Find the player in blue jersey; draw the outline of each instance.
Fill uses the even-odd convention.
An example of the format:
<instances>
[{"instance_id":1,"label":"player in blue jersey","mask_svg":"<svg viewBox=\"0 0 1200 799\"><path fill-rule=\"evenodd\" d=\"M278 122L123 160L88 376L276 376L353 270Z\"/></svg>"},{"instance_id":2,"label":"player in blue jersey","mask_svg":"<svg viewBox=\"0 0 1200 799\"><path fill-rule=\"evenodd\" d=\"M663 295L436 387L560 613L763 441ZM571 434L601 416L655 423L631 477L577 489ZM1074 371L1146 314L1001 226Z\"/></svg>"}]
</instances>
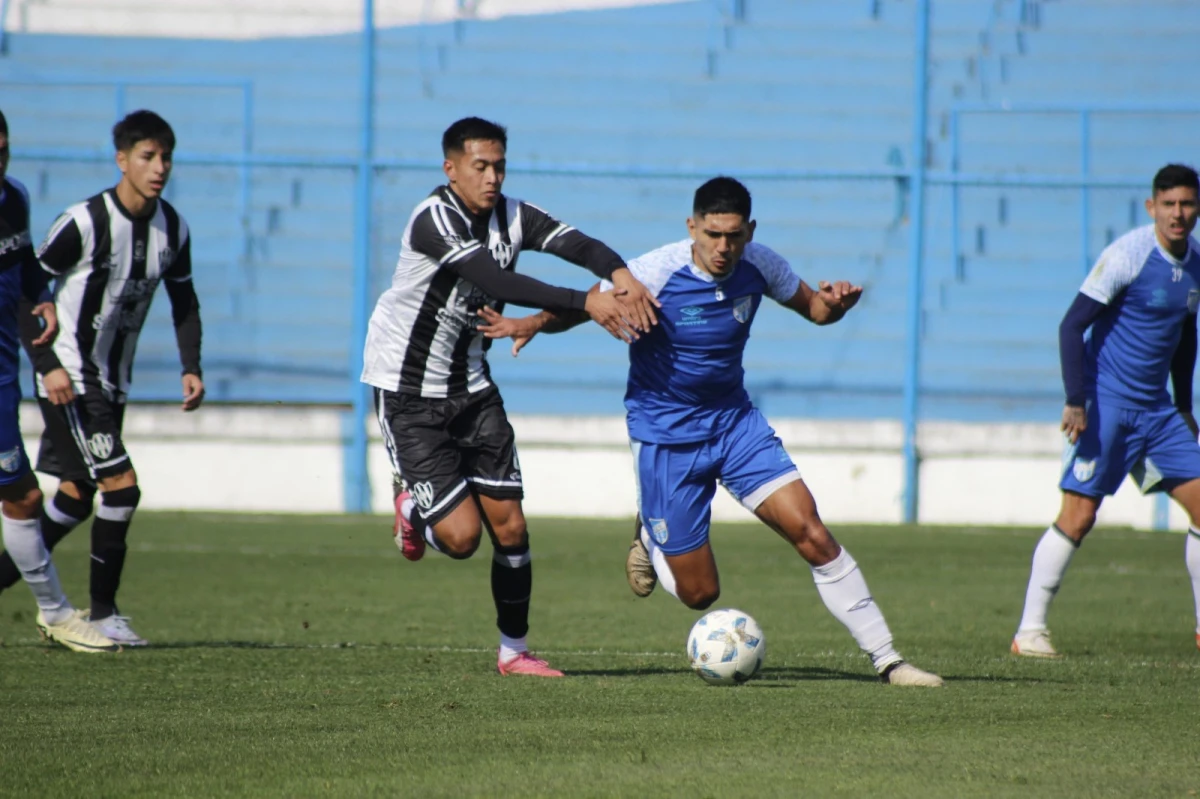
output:
<instances>
[{"instance_id":1,"label":"player in blue jersey","mask_svg":"<svg viewBox=\"0 0 1200 799\"><path fill-rule=\"evenodd\" d=\"M885 682L898 685L941 686L941 678L906 663L893 646L891 633L853 557L838 544L819 517L814 500L778 437L751 401L744 386L743 353L759 305L765 295L819 326L836 322L857 303L863 289L845 282L820 283L816 291L799 278L780 255L753 241L750 192L733 178L717 177L696 190L692 215L687 221L689 239L661 248L629 262L629 269L660 301L659 325L630 345L630 366L625 403L638 489L640 522L626 565L633 592L646 597L658 583L694 610L704 610L716 601L720 592L716 562L709 542L710 506L718 483L788 542L810 564L817 591L831 613L846 626ZM513 336L515 353L537 332L559 332L585 318L545 312L514 321L483 310L485 336Z\"/></svg>"},{"instance_id":2,"label":"player in blue jersey","mask_svg":"<svg viewBox=\"0 0 1200 799\"><path fill-rule=\"evenodd\" d=\"M1156 173L1146 208L1154 223L1128 232L1104 250L1060 325L1060 354L1066 398L1061 427L1069 440L1061 482L1062 504L1057 520L1043 535L1034 551L1023 614L1010 650L1017 655L1057 658L1045 618L1073 555L1094 524L1103 498L1116 492L1129 472L1144 492L1166 491L1185 508L1191 521L1184 554L1197 603L1197 643L1200 647L1200 448L1192 406L1192 383L1197 351L1197 311L1200 306L1200 247L1190 235L1196 224L1200 179L1191 167L1170 164ZM1167 388L1168 375L1174 386L1174 404Z\"/></svg>"},{"instance_id":3,"label":"player in blue jersey","mask_svg":"<svg viewBox=\"0 0 1200 799\"><path fill-rule=\"evenodd\" d=\"M41 268L34 253L30 233L29 195L22 184L6 176L10 152L7 121L0 112L0 525L4 545L35 597L39 608L36 623L42 635L78 652L111 652L120 649L115 643L94 629L66 598L42 536L39 520L44 499L24 448L19 425L19 314L30 313L42 317L46 327L32 343L36 346L48 346L58 330L54 304L45 292L49 277Z\"/></svg>"}]
</instances>

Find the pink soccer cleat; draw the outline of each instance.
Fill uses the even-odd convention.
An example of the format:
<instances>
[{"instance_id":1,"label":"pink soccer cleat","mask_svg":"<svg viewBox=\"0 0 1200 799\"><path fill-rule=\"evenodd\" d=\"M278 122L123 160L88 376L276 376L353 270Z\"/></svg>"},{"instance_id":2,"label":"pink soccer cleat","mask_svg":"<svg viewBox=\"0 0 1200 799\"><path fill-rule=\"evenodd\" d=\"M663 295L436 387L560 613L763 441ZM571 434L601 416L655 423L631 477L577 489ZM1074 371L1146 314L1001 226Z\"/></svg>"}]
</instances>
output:
<instances>
[{"instance_id":1,"label":"pink soccer cleat","mask_svg":"<svg viewBox=\"0 0 1200 799\"><path fill-rule=\"evenodd\" d=\"M498 671L502 676L521 675L544 677L564 677L563 672L550 667L546 661L536 658L526 651L505 662L498 661L497 666Z\"/></svg>"},{"instance_id":2,"label":"pink soccer cleat","mask_svg":"<svg viewBox=\"0 0 1200 799\"><path fill-rule=\"evenodd\" d=\"M404 501L410 499L410 492L404 491L395 498L395 522L393 530L394 541L404 558L414 562L420 560L425 555L426 543L423 537L403 515L402 508Z\"/></svg>"}]
</instances>

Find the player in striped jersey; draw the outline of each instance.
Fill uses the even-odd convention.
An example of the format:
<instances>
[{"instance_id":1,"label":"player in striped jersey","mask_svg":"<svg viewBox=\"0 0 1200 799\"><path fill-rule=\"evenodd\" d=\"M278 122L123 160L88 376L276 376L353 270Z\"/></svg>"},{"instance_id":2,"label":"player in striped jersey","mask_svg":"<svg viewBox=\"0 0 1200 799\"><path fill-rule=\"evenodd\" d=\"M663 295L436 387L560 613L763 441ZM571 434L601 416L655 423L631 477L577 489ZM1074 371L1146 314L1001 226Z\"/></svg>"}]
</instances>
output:
<instances>
[{"instance_id":1,"label":"player in striped jersey","mask_svg":"<svg viewBox=\"0 0 1200 799\"><path fill-rule=\"evenodd\" d=\"M0 506L4 545L10 553L11 585L23 576L39 607L36 624L43 635L75 651L92 652L116 651L118 646L87 623L82 613L71 605L63 591L42 534L39 518L42 512L43 496L24 449L20 433L18 408L21 397L19 382L19 315L27 315L37 329L35 314L47 322L30 342L34 348L44 348L58 332L54 305L45 294L47 275L38 267L29 232L30 212L29 197L23 185L6 176L9 154L7 121L0 112Z\"/></svg>"},{"instance_id":2,"label":"player in striped jersey","mask_svg":"<svg viewBox=\"0 0 1200 799\"><path fill-rule=\"evenodd\" d=\"M205 396L200 367L201 326L198 300L193 286L189 234L185 220L160 196L171 174L174 133L166 121L150 110L130 113L112 129L117 164L123 174L118 185L67 209L55 222L37 254L44 269L56 278L54 298L61 331L51 348L29 350L37 373L38 400L45 423L37 469L60 478L59 491L40 517L46 543L51 547L90 515L97 486L102 498L92 526L91 583L91 621L97 629L121 645L145 645L118 610L116 598L127 550L126 536L140 497L137 476L122 442L122 426L137 341L159 281L166 283L182 365L183 411L196 410ZM0 560L0 581L12 569Z\"/></svg>"},{"instance_id":3,"label":"player in striped jersey","mask_svg":"<svg viewBox=\"0 0 1200 799\"><path fill-rule=\"evenodd\" d=\"M532 205L501 194L505 174L506 130L478 117L455 121L443 134L444 170L449 181L416 207L406 227L392 285L380 298L369 323L362 381L374 387L379 421L396 476L397 543L406 559L420 560L427 546L457 559L470 557L479 545L485 525L493 542L492 587L500 633L499 673L555 677L562 674L527 652L526 633L532 578L528 534L521 506L523 489L513 432L486 363L489 342L477 331L479 309L508 303L552 310L579 310L625 341L654 325L654 301L616 253ZM514 272L519 252L531 249L551 253L614 282L615 291L593 294L554 287Z\"/></svg>"}]
</instances>

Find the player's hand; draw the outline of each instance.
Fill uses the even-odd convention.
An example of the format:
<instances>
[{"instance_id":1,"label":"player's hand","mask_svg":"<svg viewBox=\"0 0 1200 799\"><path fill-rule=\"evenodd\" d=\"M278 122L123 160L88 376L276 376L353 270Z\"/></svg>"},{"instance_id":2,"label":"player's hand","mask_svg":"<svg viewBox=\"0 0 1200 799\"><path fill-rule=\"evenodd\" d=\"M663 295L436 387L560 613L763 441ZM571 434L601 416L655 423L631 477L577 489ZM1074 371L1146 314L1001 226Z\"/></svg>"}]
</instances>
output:
<instances>
[{"instance_id":1,"label":"player's hand","mask_svg":"<svg viewBox=\"0 0 1200 799\"><path fill-rule=\"evenodd\" d=\"M1077 406L1066 405L1063 412L1061 428L1069 442L1073 444L1077 443L1080 434L1087 429L1087 416L1085 408Z\"/></svg>"},{"instance_id":2,"label":"player's hand","mask_svg":"<svg viewBox=\"0 0 1200 799\"><path fill-rule=\"evenodd\" d=\"M854 307L861 297L863 290L862 286L856 286L847 281L836 281L832 283L821 280L818 284L818 296L825 305L832 310L844 313Z\"/></svg>"},{"instance_id":3,"label":"player's hand","mask_svg":"<svg viewBox=\"0 0 1200 799\"><path fill-rule=\"evenodd\" d=\"M76 397L71 379L65 369L60 367L52 370L42 377L43 386L50 402L54 405L66 405L73 401Z\"/></svg>"},{"instance_id":4,"label":"player's hand","mask_svg":"<svg viewBox=\"0 0 1200 799\"><path fill-rule=\"evenodd\" d=\"M615 288L611 291L601 292L588 292L584 309L592 320L604 327L610 334L626 343L637 340L638 336L635 324L626 317L626 310L618 298L624 295L624 290Z\"/></svg>"},{"instance_id":5,"label":"player's hand","mask_svg":"<svg viewBox=\"0 0 1200 799\"><path fill-rule=\"evenodd\" d=\"M625 306L627 316L640 332L649 332L651 326L657 324L655 309L661 308L661 304L637 278L633 276L627 267L613 271L611 278L614 288L626 292L618 298Z\"/></svg>"},{"instance_id":6,"label":"player's hand","mask_svg":"<svg viewBox=\"0 0 1200 799\"><path fill-rule=\"evenodd\" d=\"M519 352L539 331L541 327L538 315L533 315L521 318L512 318L503 316L490 306L483 306L477 313L485 322L477 328L489 339L512 338L513 342L511 353L513 357L517 357Z\"/></svg>"},{"instance_id":7,"label":"player's hand","mask_svg":"<svg viewBox=\"0 0 1200 799\"><path fill-rule=\"evenodd\" d=\"M1180 414L1191 433L1193 438L1200 438L1200 428L1192 412L1186 412L1180 411Z\"/></svg>"},{"instance_id":8,"label":"player's hand","mask_svg":"<svg viewBox=\"0 0 1200 799\"><path fill-rule=\"evenodd\" d=\"M53 302L44 302L33 307L32 314L41 318L45 324L42 334L36 339L31 342L34 347L41 347L49 345L57 335L58 327L56 309Z\"/></svg>"},{"instance_id":9,"label":"player's hand","mask_svg":"<svg viewBox=\"0 0 1200 799\"><path fill-rule=\"evenodd\" d=\"M198 375L190 374L183 374L182 379L183 396L182 409L185 412L190 412L200 407L205 395L205 388L201 379Z\"/></svg>"}]
</instances>

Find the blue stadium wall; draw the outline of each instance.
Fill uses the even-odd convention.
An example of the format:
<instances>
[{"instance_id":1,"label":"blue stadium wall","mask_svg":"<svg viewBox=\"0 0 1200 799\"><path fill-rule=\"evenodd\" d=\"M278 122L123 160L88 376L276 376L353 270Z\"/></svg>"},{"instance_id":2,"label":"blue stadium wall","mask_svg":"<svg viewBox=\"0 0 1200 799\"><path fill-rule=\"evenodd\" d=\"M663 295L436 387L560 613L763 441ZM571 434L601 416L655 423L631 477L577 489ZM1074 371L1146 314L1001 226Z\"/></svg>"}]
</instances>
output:
<instances>
[{"instance_id":1,"label":"blue stadium wall","mask_svg":"<svg viewBox=\"0 0 1200 799\"><path fill-rule=\"evenodd\" d=\"M371 248L373 297L387 285L409 209L441 181L438 136L451 120L470 113L495 118L511 127L509 194L529 199L631 257L683 235L692 190L705 176L720 173L744 177L754 194L759 240L785 254L805 279L855 279L868 289L861 307L836 327L817 329L765 305L747 355L747 383L764 409L774 417L898 417L903 374L910 186L887 172L910 166L914 61L914 4L897 0L837 3L745 0L719 16L709 1L380 30L375 99L376 157L397 166L376 169ZM0 107L9 118L14 156L10 173L31 187L36 237L62 208L115 181L107 137L123 82L123 108L154 107L175 125L181 160L167 194L192 224L198 288L204 308L206 372L212 399L236 402L345 403L350 397L351 334L354 174L342 162L358 155L360 91L358 37L334 36L245 42L11 34L0 62ZM1046 107L1048 113L962 115L960 169L1017 181L1027 175L1077 176L1083 157L1077 106L1093 106L1087 155L1092 172L1142 184L1090 190L1090 228L1082 231L1079 189L968 185L960 190L959 258L952 251L950 189L936 185L927 194L921 372L923 417L966 420L1053 420L1061 403L1055 330L1088 262L1115 236L1143 220L1144 185L1163 162L1195 162L1197 113L1184 113L1179 83L1152 53L1189 52L1200 28L1200 6L1190 2L933 0L927 166L950 169L950 112L965 103ZM510 410L524 413L619 414L625 356L621 346L594 327L539 341L515 361L500 347L491 358ZM160 298L139 349L134 399L176 399L179 375L166 301ZM231 159L248 144L254 154L286 157L288 165L250 169L244 209L238 166L190 165L185 159ZM587 287L588 274L544 256L523 256L522 270L551 282ZM883 173L858 179L802 180L788 175L804 168ZM186 88L135 85L164 79L219 84ZM242 82L251 87L253 119L245 129ZM94 151L91 162L50 156ZM1132 110L1165 107L1171 114Z\"/></svg>"}]
</instances>

